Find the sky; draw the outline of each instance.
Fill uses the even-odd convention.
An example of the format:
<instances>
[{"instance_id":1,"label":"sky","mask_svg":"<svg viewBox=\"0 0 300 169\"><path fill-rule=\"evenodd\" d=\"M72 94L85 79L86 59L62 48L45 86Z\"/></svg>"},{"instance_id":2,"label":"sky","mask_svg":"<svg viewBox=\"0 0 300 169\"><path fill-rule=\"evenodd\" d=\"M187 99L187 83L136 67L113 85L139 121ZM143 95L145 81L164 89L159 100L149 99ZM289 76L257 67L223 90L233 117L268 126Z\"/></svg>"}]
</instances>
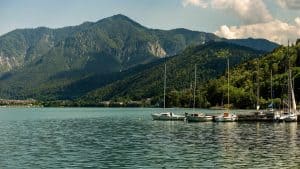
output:
<instances>
[{"instance_id":1,"label":"sky","mask_svg":"<svg viewBox=\"0 0 300 169\"><path fill-rule=\"evenodd\" d=\"M222 37L233 39L240 38L264 38L282 44L286 44L288 40L293 41L300 37L300 0L0 0L0 36L15 29L26 28L34 28L42 26L53 28L78 25L86 21L90 21L94 22L107 17L117 14L123 14L145 26L150 28L165 29L185 28L198 31L210 32Z\"/></svg>"}]
</instances>

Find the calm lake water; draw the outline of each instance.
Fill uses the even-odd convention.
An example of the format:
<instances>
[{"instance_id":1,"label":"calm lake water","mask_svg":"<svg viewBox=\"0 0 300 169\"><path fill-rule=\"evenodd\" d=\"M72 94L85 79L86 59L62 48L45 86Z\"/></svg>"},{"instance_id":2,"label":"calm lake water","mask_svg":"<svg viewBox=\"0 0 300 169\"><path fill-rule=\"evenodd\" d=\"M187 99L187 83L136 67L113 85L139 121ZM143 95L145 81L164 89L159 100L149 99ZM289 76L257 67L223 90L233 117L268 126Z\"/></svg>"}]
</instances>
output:
<instances>
[{"instance_id":1,"label":"calm lake water","mask_svg":"<svg viewBox=\"0 0 300 169\"><path fill-rule=\"evenodd\" d=\"M170 122L162 121L152 121L150 114L161 110L159 109L131 108L0 108L0 168L56 168L147 168L255 168L300 168L300 133L298 123L247 123L243 122L227 123L215 123L211 122L203 123ZM192 110L184 109L170 109L175 112L187 112ZM217 111L203 110L208 113L218 113Z\"/></svg>"}]
</instances>

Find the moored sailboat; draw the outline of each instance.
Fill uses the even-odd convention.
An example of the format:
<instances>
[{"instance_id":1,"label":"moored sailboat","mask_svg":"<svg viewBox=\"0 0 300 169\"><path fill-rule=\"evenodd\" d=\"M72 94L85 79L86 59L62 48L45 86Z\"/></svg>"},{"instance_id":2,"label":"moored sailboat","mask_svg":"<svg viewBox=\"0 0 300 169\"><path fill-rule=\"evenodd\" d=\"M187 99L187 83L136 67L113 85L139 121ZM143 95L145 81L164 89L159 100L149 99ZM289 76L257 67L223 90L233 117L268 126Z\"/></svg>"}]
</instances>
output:
<instances>
[{"instance_id":1,"label":"moored sailboat","mask_svg":"<svg viewBox=\"0 0 300 169\"><path fill-rule=\"evenodd\" d=\"M275 120L286 122L295 122L297 121L297 117L299 113L296 108L296 103L295 98L294 89L292 81L292 74L291 69L290 62L289 60L288 71L288 79L287 83L288 85L288 99L287 106L288 108L283 111ZM287 55L289 58L289 42L288 45Z\"/></svg>"},{"instance_id":2,"label":"moored sailboat","mask_svg":"<svg viewBox=\"0 0 300 169\"><path fill-rule=\"evenodd\" d=\"M206 115L203 113L190 113L192 114L188 114L186 117L186 120L189 122L206 122L211 121L213 120L213 116L207 115Z\"/></svg>"},{"instance_id":3,"label":"moored sailboat","mask_svg":"<svg viewBox=\"0 0 300 169\"><path fill-rule=\"evenodd\" d=\"M183 121L185 120L185 116L179 115L177 115L172 112L164 112L160 113L155 113L151 115L154 121L155 120L170 121Z\"/></svg>"},{"instance_id":4,"label":"moored sailboat","mask_svg":"<svg viewBox=\"0 0 300 169\"><path fill-rule=\"evenodd\" d=\"M260 109L260 90L259 69L259 65L258 63L258 67L257 86L257 107L256 105L257 109L255 113L254 111L255 119L255 120L260 121L274 121L274 119L278 118L278 111L276 111L274 110L273 95L273 73L271 69L270 76L270 95L271 103L269 104L267 109L263 110Z\"/></svg>"},{"instance_id":5,"label":"moored sailboat","mask_svg":"<svg viewBox=\"0 0 300 169\"><path fill-rule=\"evenodd\" d=\"M166 64L165 62L164 73L164 112L157 113L151 114L151 115L154 121L155 120L172 121L183 121L185 120L185 116L179 115L177 115L172 112L167 112L165 111L166 105L166 100L165 102L166 94L166 71L167 69Z\"/></svg>"},{"instance_id":6,"label":"moored sailboat","mask_svg":"<svg viewBox=\"0 0 300 169\"><path fill-rule=\"evenodd\" d=\"M229 108L230 103L229 88L230 79L229 64L229 58L227 55L227 71L228 75L227 77L228 81L227 88L228 86L227 91L227 105L228 103L227 111L222 114L215 117L214 120L217 122L233 122L237 120L237 115L235 114L230 113Z\"/></svg>"},{"instance_id":7,"label":"moored sailboat","mask_svg":"<svg viewBox=\"0 0 300 169\"><path fill-rule=\"evenodd\" d=\"M292 83L291 78L291 70L289 70L288 87L289 94L288 95L288 108L281 113L277 118L276 120L286 122L295 122L297 121L297 117L299 113L296 109L296 104L294 92Z\"/></svg>"},{"instance_id":8,"label":"moored sailboat","mask_svg":"<svg viewBox=\"0 0 300 169\"><path fill-rule=\"evenodd\" d=\"M213 117L209 115L205 115L205 114L201 112L197 112L196 114L195 110L195 106L196 102L195 103L196 98L195 100L196 95L197 73L197 69L195 64L195 74L194 78L195 78L194 84L193 95L193 109L194 113L188 114L186 116L186 120L189 122L203 122L212 121L213 119Z\"/></svg>"}]
</instances>

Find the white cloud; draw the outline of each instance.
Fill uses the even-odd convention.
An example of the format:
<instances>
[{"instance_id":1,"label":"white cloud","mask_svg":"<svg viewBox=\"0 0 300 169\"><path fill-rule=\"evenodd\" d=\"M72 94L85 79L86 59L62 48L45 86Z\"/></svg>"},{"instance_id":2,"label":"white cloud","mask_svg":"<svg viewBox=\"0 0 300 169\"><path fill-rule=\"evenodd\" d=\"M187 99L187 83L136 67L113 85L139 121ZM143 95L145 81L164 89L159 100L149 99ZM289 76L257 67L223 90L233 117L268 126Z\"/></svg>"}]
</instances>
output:
<instances>
[{"instance_id":1,"label":"white cloud","mask_svg":"<svg viewBox=\"0 0 300 169\"><path fill-rule=\"evenodd\" d=\"M297 10L295 9L300 9L300 1L298 0L277 0L277 1L280 7L281 6L283 8L293 9Z\"/></svg>"},{"instance_id":2,"label":"white cloud","mask_svg":"<svg viewBox=\"0 0 300 169\"><path fill-rule=\"evenodd\" d=\"M286 44L288 40L294 41L300 37L300 17L295 18L295 23L287 23L275 18L273 18L270 12L267 8L264 0L182 0L184 6L190 5L197 6L203 8L207 8L209 7L213 9L224 10L227 12L232 13L236 16L241 19L243 25L237 26L232 26L224 25L219 28L215 33L216 35L230 39L245 38L251 37L256 38L263 38L282 44ZM300 9L300 0L277 0L278 4L283 8L296 9Z\"/></svg>"},{"instance_id":3,"label":"white cloud","mask_svg":"<svg viewBox=\"0 0 300 169\"><path fill-rule=\"evenodd\" d=\"M290 24L283 22L279 20L274 20L269 22L253 24L248 25L236 26L229 26L225 25L221 26L219 30L215 32L216 35L230 39L245 38L251 37L256 38L263 38L282 44L286 44L288 40L292 41L296 41L296 39L300 37L300 18L296 18L295 20L296 24Z\"/></svg>"},{"instance_id":4,"label":"white cloud","mask_svg":"<svg viewBox=\"0 0 300 169\"><path fill-rule=\"evenodd\" d=\"M265 4L264 4L263 0L183 0L182 2L183 6L192 5L197 6L202 8L206 8L209 6L214 9L218 9L225 10L228 12L232 13L240 18L243 22L247 24L251 24L261 22L267 22L273 19L270 13L267 9Z\"/></svg>"},{"instance_id":5,"label":"white cloud","mask_svg":"<svg viewBox=\"0 0 300 169\"><path fill-rule=\"evenodd\" d=\"M300 17L296 17L295 20L296 24L300 27Z\"/></svg>"},{"instance_id":6,"label":"white cloud","mask_svg":"<svg viewBox=\"0 0 300 169\"><path fill-rule=\"evenodd\" d=\"M218 9L226 9L233 12L241 19L247 24L252 24L262 22L267 22L273 19L270 13L267 9L266 6L262 0L212 0L211 3L212 7Z\"/></svg>"},{"instance_id":7,"label":"white cloud","mask_svg":"<svg viewBox=\"0 0 300 169\"><path fill-rule=\"evenodd\" d=\"M182 3L184 7L191 5L189 6L195 6L203 8L207 8L208 7L208 3L203 1L204 0L183 0Z\"/></svg>"}]
</instances>

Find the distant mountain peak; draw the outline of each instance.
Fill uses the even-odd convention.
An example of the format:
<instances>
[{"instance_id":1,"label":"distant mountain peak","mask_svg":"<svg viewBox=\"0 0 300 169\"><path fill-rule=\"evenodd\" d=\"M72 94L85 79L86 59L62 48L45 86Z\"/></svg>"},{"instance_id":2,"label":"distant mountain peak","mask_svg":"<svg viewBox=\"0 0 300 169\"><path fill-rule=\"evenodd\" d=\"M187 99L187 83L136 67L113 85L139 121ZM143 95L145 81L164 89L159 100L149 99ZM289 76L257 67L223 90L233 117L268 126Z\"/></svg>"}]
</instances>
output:
<instances>
[{"instance_id":1,"label":"distant mountain peak","mask_svg":"<svg viewBox=\"0 0 300 169\"><path fill-rule=\"evenodd\" d=\"M128 17L128 16L121 14L118 14L114 15L108 18L115 18L122 19L133 20Z\"/></svg>"},{"instance_id":2,"label":"distant mountain peak","mask_svg":"<svg viewBox=\"0 0 300 169\"><path fill-rule=\"evenodd\" d=\"M106 18L104 18L96 22L96 23L111 22L119 23L120 21L123 22L127 22L133 24L133 25L138 27L145 28L145 27L134 20L125 15L121 14L117 14Z\"/></svg>"},{"instance_id":3,"label":"distant mountain peak","mask_svg":"<svg viewBox=\"0 0 300 169\"><path fill-rule=\"evenodd\" d=\"M260 38L256 38L248 37L250 38L242 39L225 39L225 41L230 43L237 44L241 46L244 46L252 48L258 50L270 52L272 51L279 46L277 43L269 41L270 40Z\"/></svg>"}]
</instances>

